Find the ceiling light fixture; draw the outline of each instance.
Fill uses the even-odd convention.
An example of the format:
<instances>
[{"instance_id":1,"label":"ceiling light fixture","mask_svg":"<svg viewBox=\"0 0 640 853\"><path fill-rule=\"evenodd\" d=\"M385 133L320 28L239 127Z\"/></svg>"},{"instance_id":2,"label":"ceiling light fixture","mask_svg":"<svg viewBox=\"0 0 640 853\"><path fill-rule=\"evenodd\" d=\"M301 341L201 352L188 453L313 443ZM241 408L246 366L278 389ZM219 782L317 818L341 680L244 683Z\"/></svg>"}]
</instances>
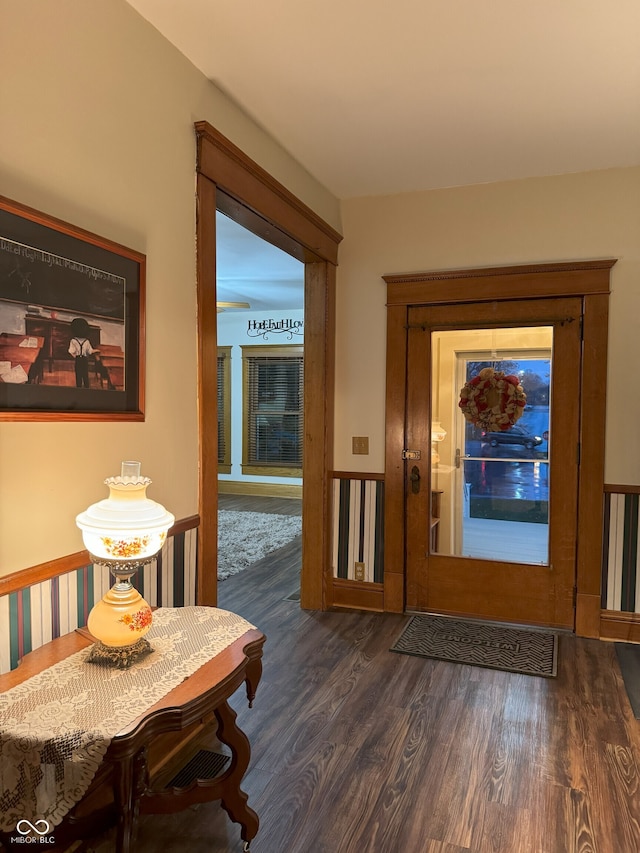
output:
<instances>
[{"instance_id":1,"label":"ceiling light fixture","mask_svg":"<svg viewBox=\"0 0 640 853\"><path fill-rule=\"evenodd\" d=\"M217 313L220 313L230 308L241 309L250 309L251 305L247 302L236 302L218 301L216 303Z\"/></svg>"}]
</instances>

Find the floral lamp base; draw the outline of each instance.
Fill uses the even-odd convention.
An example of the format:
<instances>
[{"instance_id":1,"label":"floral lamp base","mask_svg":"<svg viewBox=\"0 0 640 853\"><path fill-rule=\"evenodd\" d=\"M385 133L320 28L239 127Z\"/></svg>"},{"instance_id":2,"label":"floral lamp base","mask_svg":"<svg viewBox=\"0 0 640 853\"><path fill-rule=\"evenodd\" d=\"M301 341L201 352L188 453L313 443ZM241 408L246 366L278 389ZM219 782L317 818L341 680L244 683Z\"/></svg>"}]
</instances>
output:
<instances>
[{"instance_id":1,"label":"floral lamp base","mask_svg":"<svg viewBox=\"0 0 640 853\"><path fill-rule=\"evenodd\" d=\"M144 562L131 561L123 564L105 564L115 576L117 581L94 606L89 615L87 626L89 631L97 642L87 659L88 662L114 666L122 669L127 668L152 650L148 642L144 637L152 626L152 610L132 584L130 578Z\"/></svg>"}]
</instances>

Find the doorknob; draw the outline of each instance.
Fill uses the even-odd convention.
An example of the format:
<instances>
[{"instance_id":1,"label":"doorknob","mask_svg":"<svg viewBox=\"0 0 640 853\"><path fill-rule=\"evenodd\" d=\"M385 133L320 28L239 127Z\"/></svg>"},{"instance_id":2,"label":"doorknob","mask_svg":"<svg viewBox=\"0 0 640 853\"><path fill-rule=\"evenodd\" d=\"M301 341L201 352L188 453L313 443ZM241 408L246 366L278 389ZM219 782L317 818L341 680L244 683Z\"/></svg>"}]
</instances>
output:
<instances>
[{"instance_id":1,"label":"doorknob","mask_svg":"<svg viewBox=\"0 0 640 853\"><path fill-rule=\"evenodd\" d=\"M411 482L411 489L413 494L418 494L420 491L420 479L421 481L420 472L418 466L414 465L411 470L410 478Z\"/></svg>"}]
</instances>

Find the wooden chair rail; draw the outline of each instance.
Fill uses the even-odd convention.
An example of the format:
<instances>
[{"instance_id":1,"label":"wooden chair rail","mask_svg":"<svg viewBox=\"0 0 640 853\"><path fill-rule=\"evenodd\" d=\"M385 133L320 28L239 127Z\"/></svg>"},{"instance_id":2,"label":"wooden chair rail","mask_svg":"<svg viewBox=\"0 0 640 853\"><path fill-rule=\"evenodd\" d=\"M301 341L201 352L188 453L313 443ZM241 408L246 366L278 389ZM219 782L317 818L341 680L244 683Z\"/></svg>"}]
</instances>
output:
<instances>
[{"instance_id":1,"label":"wooden chair rail","mask_svg":"<svg viewBox=\"0 0 640 853\"><path fill-rule=\"evenodd\" d=\"M15 592L86 566L91 562L88 551L82 550L72 554L50 560L34 566L11 573L0 578L0 597ZM168 532L168 538L199 526L200 522L200 515L193 515L179 520Z\"/></svg>"}]
</instances>

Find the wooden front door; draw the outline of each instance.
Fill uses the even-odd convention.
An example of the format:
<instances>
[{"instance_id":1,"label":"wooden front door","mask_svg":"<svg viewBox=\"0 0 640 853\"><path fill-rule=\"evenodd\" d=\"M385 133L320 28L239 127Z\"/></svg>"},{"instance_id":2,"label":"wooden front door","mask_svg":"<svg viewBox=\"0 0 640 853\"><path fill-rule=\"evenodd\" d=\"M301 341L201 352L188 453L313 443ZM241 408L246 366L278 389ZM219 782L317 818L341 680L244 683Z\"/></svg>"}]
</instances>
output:
<instances>
[{"instance_id":1,"label":"wooden front door","mask_svg":"<svg viewBox=\"0 0 640 853\"><path fill-rule=\"evenodd\" d=\"M406 609L574 629L575 615L580 411L582 299L562 298L415 306L408 309L407 398L405 429L406 474ZM517 424L504 431L478 428L465 420L458 405L462 385L487 367L519 376L527 394L527 405Z\"/></svg>"}]
</instances>

